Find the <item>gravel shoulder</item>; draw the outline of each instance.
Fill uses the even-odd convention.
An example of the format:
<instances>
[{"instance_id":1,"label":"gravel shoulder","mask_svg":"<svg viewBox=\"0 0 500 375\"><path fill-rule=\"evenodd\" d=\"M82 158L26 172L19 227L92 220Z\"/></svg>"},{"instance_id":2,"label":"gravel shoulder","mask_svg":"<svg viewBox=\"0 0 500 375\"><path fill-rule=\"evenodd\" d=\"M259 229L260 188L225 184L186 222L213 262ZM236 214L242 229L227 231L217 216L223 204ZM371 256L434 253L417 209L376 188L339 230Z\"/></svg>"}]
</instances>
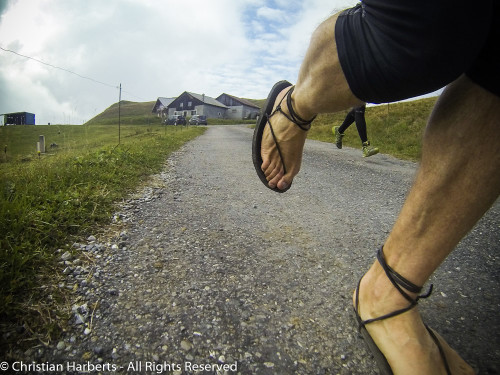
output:
<instances>
[{"instance_id":1,"label":"gravel shoulder","mask_svg":"<svg viewBox=\"0 0 500 375\"><path fill-rule=\"evenodd\" d=\"M356 283L371 263L395 221L414 176L416 165L381 154L364 159L358 149L337 150L333 145L314 141L307 141L302 170L288 193L277 194L264 187L255 175L251 159L252 130L242 126L211 126L204 135L190 142L169 158L163 172L153 177L150 184L125 201L108 228L74 247L74 254L66 259L66 286L77 290L70 329L54 347L31 349L22 355L27 362L101 366L101 373L157 373L188 374L192 373L289 374L377 374L376 365L357 332L352 316L351 296ZM500 207L498 201L432 278L435 288L433 296L419 305L426 323L440 332L461 355L482 374L497 374L500 370L500 291L499 287ZM66 373L79 372L77 367L64 368Z\"/></svg>"}]
</instances>

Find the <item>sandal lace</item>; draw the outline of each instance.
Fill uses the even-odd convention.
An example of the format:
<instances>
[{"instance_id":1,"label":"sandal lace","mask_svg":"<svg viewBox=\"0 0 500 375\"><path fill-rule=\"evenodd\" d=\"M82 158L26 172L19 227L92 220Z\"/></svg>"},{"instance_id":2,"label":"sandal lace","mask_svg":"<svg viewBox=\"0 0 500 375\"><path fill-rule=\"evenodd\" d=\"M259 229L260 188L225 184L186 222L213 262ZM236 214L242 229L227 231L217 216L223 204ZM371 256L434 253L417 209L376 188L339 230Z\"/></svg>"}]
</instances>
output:
<instances>
[{"instance_id":1,"label":"sandal lace","mask_svg":"<svg viewBox=\"0 0 500 375\"><path fill-rule=\"evenodd\" d=\"M285 95L280 101L278 105L272 113L268 115L266 114L268 121L275 113L279 112L285 116L289 120L295 124L304 131L308 131L310 128L312 123L316 117L316 116L309 120L304 120L297 114L293 108L292 104L291 95L295 87L296 86L292 86ZM289 115L285 113L282 109L281 105L286 96L287 100L287 104Z\"/></svg>"},{"instance_id":2,"label":"sandal lace","mask_svg":"<svg viewBox=\"0 0 500 375\"><path fill-rule=\"evenodd\" d=\"M410 310L416 306L419 300L427 298L432 294L433 284L431 284L427 293L419 295L415 298L412 298L403 288L412 293L419 293L422 291L422 287L416 285L399 274L386 263L383 251L383 246L377 251L377 259L384 270L388 278L393 285L410 304L406 307L392 312L379 317L365 320L360 320L360 329L367 324L377 321L379 321L399 315ZM360 279L356 293L356 311L358 311L359 299L359 286L361 281Z\"/></svg>"}]
</instances>

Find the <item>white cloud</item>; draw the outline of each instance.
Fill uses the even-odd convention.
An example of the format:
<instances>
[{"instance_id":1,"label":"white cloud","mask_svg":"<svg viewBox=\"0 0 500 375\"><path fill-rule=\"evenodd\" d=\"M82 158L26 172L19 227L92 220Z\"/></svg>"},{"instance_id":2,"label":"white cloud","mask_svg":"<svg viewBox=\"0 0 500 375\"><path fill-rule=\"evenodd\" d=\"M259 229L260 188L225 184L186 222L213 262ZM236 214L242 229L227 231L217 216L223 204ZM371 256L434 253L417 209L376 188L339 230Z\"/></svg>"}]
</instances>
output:
<instances>
[{"instance_id":1,"label":"white cloud","mask_svg":"<svg viewBox=\"0 0 500 375\"><path fill-rule=\"evenodd\" d=\"M258 9L256 13L258 17L261 17L265 19L270 20L282 22L286 20L286 15L285 11L278 9L272 8L265 6L258 8Z\"/></svg>"},{"instance_id":2,"label":"white cloud","mask_svg":"<svg viewBox=\"0 0 500 375\"><path fill-rule=\"evenodd\" d=\"M122 83L123 89L122 99L137 101L153 101L159 96L175 96L186 90L205 94L215 97L224 92L242 97L264 98L274 82L281 79L295 80L312 31L331 11L336 2L329 0L286 1L242 0L197 0L183 1L141 0L20 0L9 3L0 20L0 46L69 70L112 86L103 85L4 51L0 51L0 112L26 111L36 113L37 123L66 122L82 123L118 100L118 91L115 87ZM353 5L356 1L347 1L347 5Z\"/></svg>"}]
</instances>

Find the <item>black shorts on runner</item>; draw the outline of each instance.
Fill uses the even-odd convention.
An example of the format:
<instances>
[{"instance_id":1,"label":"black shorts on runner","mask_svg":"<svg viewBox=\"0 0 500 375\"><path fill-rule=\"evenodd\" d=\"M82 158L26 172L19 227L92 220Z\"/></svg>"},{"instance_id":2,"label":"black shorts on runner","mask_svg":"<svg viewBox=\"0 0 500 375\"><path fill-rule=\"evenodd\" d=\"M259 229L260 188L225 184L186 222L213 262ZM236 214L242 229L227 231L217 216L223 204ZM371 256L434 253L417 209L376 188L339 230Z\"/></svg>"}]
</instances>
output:
<instances>
[{"instance_id":1,"label":"black shorts on runner","mask_svg":"<svg viewBox=\"0 0 500 375\"><path fill-rule=\"evenodd\" d=\"M348 83L354 95L365 102L378 103L389 102L413 97L434 91L453 81L464 73L477 84L500 97L500 29L498 21L500 14L500 0L488 0L473 4L464 0L364 0L353 8L345 10L338 17L335 29L335 34L339 59Z\"/></svg>"}]
</instances>

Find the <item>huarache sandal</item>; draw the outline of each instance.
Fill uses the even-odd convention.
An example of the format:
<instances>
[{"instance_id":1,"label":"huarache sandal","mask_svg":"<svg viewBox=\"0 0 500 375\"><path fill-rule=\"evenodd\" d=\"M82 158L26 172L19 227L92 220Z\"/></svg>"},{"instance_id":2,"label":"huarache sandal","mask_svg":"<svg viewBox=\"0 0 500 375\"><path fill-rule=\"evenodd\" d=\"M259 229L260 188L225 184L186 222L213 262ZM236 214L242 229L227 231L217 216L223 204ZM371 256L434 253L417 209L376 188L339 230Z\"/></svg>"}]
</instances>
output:
<instances>
[{"instance_id":1,"label":"huarache sandal","mask_svg":"<svg viewBox=\"0 0 500 375\"><path fill-rule=\"evenodd\" d=\"M396 272L386 263L383 252L383 246L377 251L377 259L384 270L387 276L393 285L410 304L407 308L400 309L385 315L372 319L362 320L359 314L359 291L361 278L356 289L354 313L358 323L359 330L372 353L379 367L381 374L386 375L393 375L393 371L384 355L379 349L365 327L368 324L397 316L414 308L417 304L419 299L423 299L429 297L432 292L433 285L431 284L428 292L424 295L419 295L414 299L405 292L403 288L412 293L420 293L423 288L414 284ZM445 368L448 375L452 375L444 352L444 351L437 337L431 329L426 324L426 328L439 350Z\"/></svg>"},{"instance_id":2,"label":"huarache sandal","mask_svg":"<svg viewBox=\"0 0 500 375\"><path fill-rule=\"evenodd\" d=\"M254 132L252 146L252 157L254 166L258 176L263 183L269 188L274 191L282 193L286 191L290 188L291 184L285 189L271 188L264 173L261 168L263 162L261 154L261 149L263 133L266 126L268 124L283 166L284 174L288 173L287 172L282 153L271 122L271 117L279 113L283 115L297 126L304 131L308 131L312 122L316 118L314 117L310 120L305 120L296 114L292 106L291 95L295 87L287 81L280 81L274 85L270 92L259 117ZM289 90L281 100L273 112L273 108L279 93L289 86ZM281 104L286 97L289 115L284 112L281 108Z\"/></svg>"}]
</instances>

